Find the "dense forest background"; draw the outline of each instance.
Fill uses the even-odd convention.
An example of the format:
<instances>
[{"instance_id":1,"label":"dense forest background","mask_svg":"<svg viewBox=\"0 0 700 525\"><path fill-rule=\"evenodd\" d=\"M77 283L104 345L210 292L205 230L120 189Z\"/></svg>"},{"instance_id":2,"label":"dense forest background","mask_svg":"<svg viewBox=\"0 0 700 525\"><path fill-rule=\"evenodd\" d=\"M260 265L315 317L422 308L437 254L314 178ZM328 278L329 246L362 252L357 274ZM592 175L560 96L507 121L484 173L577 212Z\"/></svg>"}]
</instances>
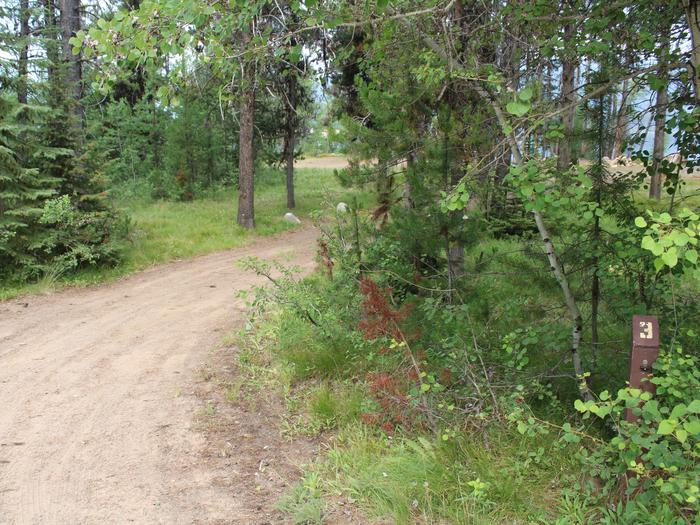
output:
<instances>
[{"instance_id":1,"label":"dense forest background","mask_svg":"<svg viewBox=\"0 0 700 525\"><path fill-rule=\"evenodd\" d=\"M318 214L320 272L311 279L296 282L285 269L271 290L260 290L257 306L266 305L275 349L266 366L282 366L307 392L303 405L317 432L333 428L344 437L325 466L317 466L285 504L298 522L322 520L323 494L349 490L370 512L402 522L527 523L697 523L700 496L699 237L700 4L696 0L376 1L231 2L139 0L88 3L77 0L3 0L0 13L0 281L12 286L93 268L118 267L135 238L128 202L193 202L215 194L238 202L221 220L241 230L260 228L260 191L283 195L286 209L299 209L298 193L320 183L311 177L295 178L294 160L303 154L344 153L351 164L332 175L348 190L347 203ZM663 349L655 368L656 397L626 387L632 314L658 315ZM264 262L248 261L251 270L271 274ZM625 420L625 408L640 419L633 424Z\"/></svg>"}]
</instances>

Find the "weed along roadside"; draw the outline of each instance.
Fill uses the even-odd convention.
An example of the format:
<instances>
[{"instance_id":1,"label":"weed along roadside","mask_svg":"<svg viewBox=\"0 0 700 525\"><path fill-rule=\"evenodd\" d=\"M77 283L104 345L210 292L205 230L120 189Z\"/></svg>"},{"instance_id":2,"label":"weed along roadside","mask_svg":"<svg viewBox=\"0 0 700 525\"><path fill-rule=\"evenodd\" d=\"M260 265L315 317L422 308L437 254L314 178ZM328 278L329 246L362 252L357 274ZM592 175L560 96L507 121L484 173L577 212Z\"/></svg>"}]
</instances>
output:
<instances>
[{"instance_id":1,"label":"weed along roadside","mask_svg":"<svg viewBox=\"0 0 700 525\"><path fill-rule=\"evenodd\" d=\"M578 388L573 376L541 372L522 383L523 371L547 365L543 349L555 352L565 343L565 324L556 336L550 329L560 323L546 314L557 300L557 291L533 257L536 252L517 239L485 239L472 246L464 264L471 278L468 294L451 303L438 299L444 291L424 280L400 280L394 260L386 258L392 244L387 229L377 231L373 218L360 211L363 277L359 278L352 214L336 214L335 222L322 225L323 258L332 260L332 273L325 262L312 276L296 280L281 268L273 286L254 291L256 311L249 330L241 335L243 371L265 369L267 378L253 390L275 388L285 401L278 429L291 439L312 436L325 442L324 454L305 464L302 478L281 501L280 506L294 523L333 523L338 512L361 512L364 519L388 519L390 523L494 523L569 522L577 516L597 516L612 523L622 515L633 523L648 512L645 506L658 504L659 523L675 523L674 511L693 508L698 468L690 444L696 430L700 405L693 400L700 382L697 359L677 345L662 346L657 360L659 325L656 317L634 316L611 333L621 341L617 369L632 370L627 389L624 375L616 395L604 389L588 402L577 399ZM620 489L631 495L627 506L611 509L597 506ZM261 261L248 261L247 268L260 275L270 274L270 267ZM660 503L670 491L685 490L685 501ZM497 335L510 328L515 310L528 327ZM496 282L489 275L509 275L509 279ZM487 264L483 253L500 254ZM656 396L649 397L650 386L656 386ZM591 373L590 385L599 380Z\"/></svg>"}]
</instances>

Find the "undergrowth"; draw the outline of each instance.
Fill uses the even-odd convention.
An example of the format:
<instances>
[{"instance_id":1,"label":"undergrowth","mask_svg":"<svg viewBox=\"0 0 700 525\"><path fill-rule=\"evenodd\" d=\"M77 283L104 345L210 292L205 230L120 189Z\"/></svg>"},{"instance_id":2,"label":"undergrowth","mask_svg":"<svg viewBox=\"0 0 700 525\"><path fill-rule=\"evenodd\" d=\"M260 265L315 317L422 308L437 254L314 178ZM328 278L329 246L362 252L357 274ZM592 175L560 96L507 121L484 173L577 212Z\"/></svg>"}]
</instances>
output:
<instances>
[{"instance_id":1,"label":"undergrowth","mask_svg":"<svg viewBox=\"0 0 700 525\"><path fill-rule=\"evenodd\" d=\"M623 304L603 304L599 313L600 348L584 349L594 371L589 384L601 395L582 405L568 358L570 327L563 314L558 288L549 275L535 240L528 236L474 239L465 257L465 278L456 290L440 287L441 278L403 255L403 244L394 242L388 225L381 233L356 209L323 226L325 233L319 245L319 272L298 281L290 269L250 259L244 266L269 278L272 285L249 296L254 316L243 340L265 337L242 355L264 355L268 385L280 384L286 406L279 430L287 435L318 435L327 442L327 454L305 467L303 479L279 504L295 523L325 523L341 503L356 506L368 517L395 523L448 524L570 524L693 523L697 516L698 439L700 399L692 402L700 369L691 355L667 346L657 366L658 401L625 386L628 354L622 350L630 345ZM688 326L695 304L689 300L678 313L677 326ZM620 420L625 406L644 419L644 424L630 425ZM682 342L694 352L694 332L677 332L676 348ZM605 286L619 285L624 276L611 268Z\"/></svg>"}]
</instances>

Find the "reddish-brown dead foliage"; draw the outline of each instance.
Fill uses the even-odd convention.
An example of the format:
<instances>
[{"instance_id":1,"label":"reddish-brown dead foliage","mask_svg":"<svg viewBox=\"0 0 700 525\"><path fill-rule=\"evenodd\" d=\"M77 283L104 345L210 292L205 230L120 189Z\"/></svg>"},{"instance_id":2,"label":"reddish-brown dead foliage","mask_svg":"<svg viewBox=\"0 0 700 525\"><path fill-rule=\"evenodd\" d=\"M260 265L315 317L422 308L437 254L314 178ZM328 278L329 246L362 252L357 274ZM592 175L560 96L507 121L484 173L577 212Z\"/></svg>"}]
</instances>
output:
<instances>
[{"instance_id":1,"label":"reddish-brown dead foliage","mask_svg":"<svg viewBox=\"0 0 700 525\"><path fill-rule=\"evenodd\" d=\"M362 420L367 424L376 425L386 431L392 431L406 420L410 407L408 391L410 384L404 371L399 371L395 376L385 372L369 373L367 377L372 395L379 406L377 412L362 414Z\"/></svg>"},{"instance_id":2,"label":"reddish-brown dead foliage","mask_svg":"<svg viewBox=\"0 0 700 525\"><path fill-rule=\"evenodd\" d=\"M375 412L362 414L361 418L367 424L376 425L389 433L405 421L412 421L409 389L420 380L415 357L409 357L410 364L404 363L391 373L383 372L369 373L367 379L372 395L380 408ZM391 306L389 299L391 295L391 289L381 287L370 278L363 278L360 284L360 291L364 297L362 304L363 310L363 319L358 325L366 339L373 340L382 337L389 337L400 343L406 343L395 348L381 347L380 352L385 354L393 350L410 354L407 338L399 325L409 314L409 305L397 309Z\"/></svg>"},{"instance_id":3,"label":"reddish-brown dead foliage","mask_svg":"<svg viewBox=\"0 0 700 525\"><path fill-rule=\"evenodd\" d=\"M363 333L366 339L371 340L386 336L400 342L404 342L404 337L398 323L408 316L408 306L397 309L392 308L388 300L391 293L391 288L382 288L375 282L368 278L363 278L360 283L360 292L366 297L362 303L364 311L364 318L359 324L359 328Z\"/></svg>"},{"instance_id":4,"label":"reddish-brown dead foliage","mask_svg":"<svg viewBox=\"0 0 700 525\"><path fill-rule=\"evenodd\" d=\"M453 382L453 374L452 370L446 367L443 367L440 372L440 379L442 384L445 385L451 385Z\"/></svg>"},{"instance_id":5,"label":"reddish-brown dead foliage","mask_svg":"<svg viewBox=\"0 0 700 525\"><path fill-rule=\"evenodd\" d=\"M326 269L327 274L329 279L333 279L333 271L334 263L331 258L328 246L326 242L322 240L318 241L319 250L319 254L321 262Z\"/></svg>"}]
</instances>

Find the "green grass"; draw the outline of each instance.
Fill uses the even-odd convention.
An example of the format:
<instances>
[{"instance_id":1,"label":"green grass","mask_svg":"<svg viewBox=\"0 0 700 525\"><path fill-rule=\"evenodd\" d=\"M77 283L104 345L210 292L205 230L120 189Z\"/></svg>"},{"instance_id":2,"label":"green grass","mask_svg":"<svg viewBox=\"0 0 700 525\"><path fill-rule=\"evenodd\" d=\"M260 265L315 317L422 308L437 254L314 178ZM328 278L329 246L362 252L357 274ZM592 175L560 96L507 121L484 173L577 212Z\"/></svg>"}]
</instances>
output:
<instances>
[{"instance_id":1,"label":"green grass","mask_svg":"<svg viewBox=\"0 0 700 525\"><path fill-rule=\"evenodd\" d=\"M683 180L674 199L674 210L679 210L683 208L697 209L700 208L700 178L689 178ZM667 211L671 202L671 198L663 189L660 201L649 199L647 190L641 190L635 193L635 200L641 206L657 211Z\"/></svg>"},{"instance_id":2,"label":"green grass","mask_svg":"<svg viewBox=\"0 0 700 525\"><path fill-rule=\"evenodd\" d=\"M44 293L67 286L84 286L111 281L158 263L239 247L259 236L270 235L298 227L282 219L287 209L283 173L269 170L261 170L261 182L255 190L256 229L252 231L239 227L236 222L237 194L235 188L217 190L204 198L189 202L158 201L154 202L120 202L117 206L130 216L133 224L121 263L114 268L86 268L67 276L47 274L37 282L28 284L0 285L0 301L25 294ZM312 212L335 204L341 197L352 192L341 188L331 169L297 168L296 173L296 208L293 212L308 224Z\"/></svg>"},{"instance_id":3,"label":"green grass","mask_svg":"<svg viewBox=\"0 0 700 525\"><path fill-rule=\"evenodd\" d=\"M356 500L368 516L387 519L396 524L454 524L534 523L549 519L556 510L557 501L568 479L566 473L578 471L570 450L554 450L541 438L528 438L504 427L494 429L486 436L479 433L462 434L446 443L429 437L395 436L381 436L361 425L347 427L339 434L323 460L311 466L309 474L324 480L323 490Z\"/></svg>"},{"instance_id":4,"label":"green grass","mask_svg":"<svg viewBox=\"0 0 700 525\"><path fill-rule=\"evenodd\" d=\"M439 436L417 429L386 434L374 425L362 424L361 414L376 409L367 385L361 378L366 364L360 356L350 360L353 342L334 333L328 337L314 337L311 327L282 308L273 310L245 339L242 347L248 352L263 354L271 375L267 377L266 390L292 384L284 393L286 404L279 429L286 436L323 434L328 436L328 451L315 462L305 466L303 479L290 489L279 505L291 522L301 524L327 523L326 517L334 515L338 501L350 502L370 518L377 518L380 523L413 524L434 524L551 523L561 511L560 506L565 489L584 477L572 447L553 445L554 436L523 436L505 422L490 424L487 430L459 431L445 441ZM329 283L316 275L307 279L307 283L325 284L326 295L338 296L329 291ZM251 346L250 341L259 332L266 334L265 344ZM276 379L282 371L287 375L282 379Z\"/></svg>"}]
</instances>

